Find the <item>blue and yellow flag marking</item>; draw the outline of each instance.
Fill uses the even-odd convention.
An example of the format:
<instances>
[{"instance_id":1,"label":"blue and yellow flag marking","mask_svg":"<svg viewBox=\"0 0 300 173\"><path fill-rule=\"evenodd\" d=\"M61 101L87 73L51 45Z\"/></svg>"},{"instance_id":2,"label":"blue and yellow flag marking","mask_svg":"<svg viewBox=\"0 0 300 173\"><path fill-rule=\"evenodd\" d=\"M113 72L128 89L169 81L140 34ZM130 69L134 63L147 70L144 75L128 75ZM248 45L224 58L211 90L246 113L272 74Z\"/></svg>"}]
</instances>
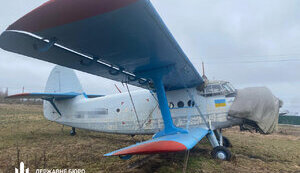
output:
<instances>
[{"instance_id":1,"label":"blue and yellow flag marking","mask_svg":"<svg viewBox=\"0 0 300 173\"><path fill-rule=\"evenodd\" d=\"M225 107L226 105L226 100L224 99L217 99L219 100L215 100L215 107Z\"/></svg>"}]
</instances>

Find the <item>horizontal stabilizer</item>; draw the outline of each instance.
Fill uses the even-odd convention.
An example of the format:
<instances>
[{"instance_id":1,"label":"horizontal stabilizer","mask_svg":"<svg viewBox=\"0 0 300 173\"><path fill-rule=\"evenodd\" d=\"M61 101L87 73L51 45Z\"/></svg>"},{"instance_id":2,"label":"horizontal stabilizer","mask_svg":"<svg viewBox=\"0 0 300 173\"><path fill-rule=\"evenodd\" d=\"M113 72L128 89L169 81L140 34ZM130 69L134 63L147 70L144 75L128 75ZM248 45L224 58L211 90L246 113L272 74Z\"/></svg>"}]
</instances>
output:
<instances>
[{"instance_id":1,"label":"horizontal stabilizer","mask_svg":"<svg viewBox=\"0 0 300 173\"><path fill-rule=\"evenodd\" d=\"M199 128L192 128L194 129L190 129L188 133L180 133L172 135L169 135L157 138L136 144L110 153L103 155L106 156L111 156L128 155L149 154L163 153L172 152L176 152L188 150L192 149L200 140L208 134L208 130L207 129Z\"/></svg>"},{"instance_id":2,"label":"horizontal stabilizer","mask_svg":"<svg viewBox=\"0 0 300 173\"><path fill-rule=\"evenodd\" d=\"M70 92L68 93L24 93L13 95L7 97L5 98L12 99L20 99L24 98L29 99L42 99L46 100L53 99L59 99L61 100L66 99L70 99L75 97L79 95L81 95L81 93ZM85 95L89 98L92 98L101 97L104 95Z\"/></svg>"}]
</instances>

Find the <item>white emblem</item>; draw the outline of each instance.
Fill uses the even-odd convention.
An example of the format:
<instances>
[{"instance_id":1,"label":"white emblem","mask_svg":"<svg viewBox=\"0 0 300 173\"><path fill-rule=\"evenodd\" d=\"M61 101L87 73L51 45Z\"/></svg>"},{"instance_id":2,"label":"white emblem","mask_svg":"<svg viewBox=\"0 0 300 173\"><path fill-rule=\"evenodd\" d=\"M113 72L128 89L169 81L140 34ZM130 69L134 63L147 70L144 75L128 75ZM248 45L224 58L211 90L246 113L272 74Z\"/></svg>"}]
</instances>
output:
<instances>
[{"instance_id":1,"label":"white emblem","mask_svg":"<svg viewBox=\"0 0 300 173\"><path fill-rule=\"evenodd\" d=\"M29 169L28 167L25 171L27 172L24 172L24 164L22 161L20 164L20 169L19 167L20 171L16 168L15 169L15 173L29 173Z\"/></svg>"}]
</instances>

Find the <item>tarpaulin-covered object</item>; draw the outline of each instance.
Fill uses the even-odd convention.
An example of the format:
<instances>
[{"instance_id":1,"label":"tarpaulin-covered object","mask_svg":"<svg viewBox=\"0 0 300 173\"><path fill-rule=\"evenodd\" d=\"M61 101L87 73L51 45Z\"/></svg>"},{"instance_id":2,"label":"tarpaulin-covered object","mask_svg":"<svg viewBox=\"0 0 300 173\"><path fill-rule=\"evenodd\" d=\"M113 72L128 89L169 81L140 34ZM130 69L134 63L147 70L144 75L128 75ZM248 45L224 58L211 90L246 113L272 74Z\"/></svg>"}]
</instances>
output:
<instances>
[{"instance_id":1,"label":"tarpaulin-covered object","mask_svg":"<svg viewBox=\"0 0 300 173\"><path fill-rule=\"evenodd\" d=\"M237 95L229 111L229 116L246 119L255 122L260 129L263 133L268 134L274 132L277 128L278 123L279 109L282 103L279 99L275 97L269 89L264 87L253 87L237 90Z\"/></svg>"}]
</instances>

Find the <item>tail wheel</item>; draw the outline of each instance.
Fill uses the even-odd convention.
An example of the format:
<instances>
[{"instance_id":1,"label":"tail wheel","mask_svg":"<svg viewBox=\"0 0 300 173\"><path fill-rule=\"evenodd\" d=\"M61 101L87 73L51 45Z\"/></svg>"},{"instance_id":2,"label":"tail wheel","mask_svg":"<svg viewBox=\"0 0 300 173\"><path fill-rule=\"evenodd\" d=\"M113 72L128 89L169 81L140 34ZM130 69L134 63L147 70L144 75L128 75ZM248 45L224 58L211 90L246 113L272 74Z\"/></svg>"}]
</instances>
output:
<instances>
[{"instance_id":1,"label":"tail wheel","mask_svg":"<svg viewBox=\"0 0 300 173\"><path fill-rule=\"evenodd\" d=\"M230 160L232 155L231 154L231 153L226 147L222 146L218 146L216 147L215 147L211 153L211 154L214 159L223 160L229 161Z\"/></svg>"},{"instance_id":2,"label":"tail wheel","mask_svg":"<svg viewBox=\"0 0 300 173\"><path fill-rule=\"evenodd\" d=\"M77 135L76 134L76 131L74 127L73 126L71 132L70 130L70 135L73 136Z\"/></svg>"},{"instance_id":3,"label":"tail wheel","mask_svg":"<svg viewBox=\"0 0 300 173\"><path fill-rule=\"evenodd\" d=\"M70 133L71 136L75 136L76 134L76 132L71 130Z\"/></svg>"}]
</instances>

